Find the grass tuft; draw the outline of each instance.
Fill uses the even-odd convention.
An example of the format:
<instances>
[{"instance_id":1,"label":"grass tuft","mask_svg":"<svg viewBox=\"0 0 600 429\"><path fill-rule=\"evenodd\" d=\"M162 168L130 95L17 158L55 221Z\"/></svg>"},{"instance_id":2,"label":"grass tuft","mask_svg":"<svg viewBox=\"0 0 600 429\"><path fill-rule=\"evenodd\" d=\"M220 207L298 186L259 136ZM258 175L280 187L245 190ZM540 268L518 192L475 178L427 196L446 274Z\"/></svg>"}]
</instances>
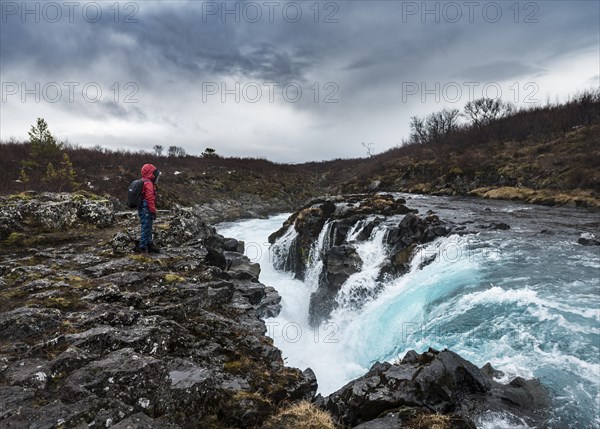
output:
<instances>
[{"instance_id":1,"label":"grass tuft","mask_svg":"<svg viewBox=\"0 0 600 429\"><path fill-rule=\"evenodd\" d=\"M263 425L263 429L335 429L335 425L330 415L326 412L320 409L308 401L303 401L281 410L273 416Z\"/></svg>"}]
</instances>

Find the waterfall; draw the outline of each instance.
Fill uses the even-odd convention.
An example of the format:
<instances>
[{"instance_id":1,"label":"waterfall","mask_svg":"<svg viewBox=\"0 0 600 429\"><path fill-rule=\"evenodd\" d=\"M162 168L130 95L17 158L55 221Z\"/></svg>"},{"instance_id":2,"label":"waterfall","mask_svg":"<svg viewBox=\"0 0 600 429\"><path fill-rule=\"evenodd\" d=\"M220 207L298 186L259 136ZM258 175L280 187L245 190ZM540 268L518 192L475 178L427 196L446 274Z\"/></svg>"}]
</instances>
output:
<instances>
[{"instance_id":1,"label":"waterfall","mask_svg":"<svg viewBox=\"0 0 600 429\"><path fill-rule=\"evenodd\" d=\"M449 348L480 367L488 362L505 373L504 382L517 376L539 378L553 396L551 427L597 427L600 423L595 411L600 403L600 308L597 249L576 244L581 232L598 220L584 212L564 209L564 216L555 215L555 209L540 207L534 209L509 202L484 202L494 210L483 211L484 203L478 200L461 200L460 204L445 198L423 197L411 202L424 212L438 200L440 218L483 223L495 220L499 212L511 227L509 231L486 231L476 234L447 236L416 248L406 272L399 276L381 277L374 275L382 261L389 260L388 231L397 226L398 218L380 222L367 234L375 219L369 217L355 223L347 231L346 242L353 245L362 261L362 270L349 276L340 289L336 308L325 323L312 328L308 322L309 303L323 269L323 253L334 244L334 221L324 226L310 251L305 280L297 280L291 272L279 270L292 266L289 256L299 237L290 227L271 249L272 261L262 252L260 281L276 288L282 298L282 314L266 321L268 332L290 366L313 369L318 379L320 393L326 395L366 372L375 361L393 361L411 349L421 352L431 346L438 349ZM222 226L219 233L260 244L289 217L282 215L265 220L248 220ZM504 415L490 416L478 423L483 427L526 427ZM565 232L565 218L572 213L579 224ZM549 228L557 232L551 235L538 233Z\"/></svg>"}]
</instances>

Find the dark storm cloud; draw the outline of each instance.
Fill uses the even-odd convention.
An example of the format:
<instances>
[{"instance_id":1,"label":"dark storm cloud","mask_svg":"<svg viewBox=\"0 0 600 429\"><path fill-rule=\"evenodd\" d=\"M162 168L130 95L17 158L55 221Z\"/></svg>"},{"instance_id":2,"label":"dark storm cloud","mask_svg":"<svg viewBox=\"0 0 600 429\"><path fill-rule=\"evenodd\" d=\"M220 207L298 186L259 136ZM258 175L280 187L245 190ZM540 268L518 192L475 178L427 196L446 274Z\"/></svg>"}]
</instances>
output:
<instances>
[{"instance_id":1,"label":"dark storm cloud","mask_svg":"<svg viewBox=\"0 0 600 429\"><path fill-rule=\"evenodd\" d=\"M203 17L202 2L173 2L139 2L138 23L114 22L106 9L114 3L103 3L108 18L92 25L80 19L73 23L22 23L18 20L3 22L0 30L1 66L2 79L99 81L106 87L112 82L136 82L140 88L140 103L132 106L105 101L92 105L58 103L56 107L75 115L101 120L112 117L132 121L152 121L165 124L193 137L200 126L207 139L212 139L210 121L193 113L199 105L181 105L180 98L193 92L205 81L238 81L320 83L335 82L339 87L339 104L314 103L308 96L297 103L282 105L283 111L296 110L306 122L305 128L329 137L344 125L349 130L331 145L312 137L305 150L294 148L300 155L318 159L335 154L344 155L346 138L370 139L351 130L358 125L367 131L380 115L393 113L404 124L412 114L438 108L423 105L418 97L401 103L404 82L444 82L458 80L486 82L542 78L552 75L554 64L598 48L598 4L594 2L538 2L537 23L515 22L507 5L501 22L491 23L476 13L474 22L424 22L419 14L404 19L403 10L407 2L337 1L336 23L322 23L326 11L321 10L320 21L315 23L308 3L303 3L304 18L296 23L287 22L277 13L274 22L222 22L219 16ZM268 146L269 137L280 143L270 130L255 138L261 142L247 140L258 132L254 131L240 134L240 155L248 148ZM383 144L397 144L405 130L388 119L379 126L389 127ZM242 116L263 115L262 111L249 106ZM240 117L232 116L230 123L234 127ZM273 152L277 156L284 151L279 145ZM582 82L599 71L591 70ZM288 125L293 128L299 121L295 120ZM423 2L411 2L420 7Z\"/></svg>"},{"instance_id":2,"label":"dark storm cloud","mask_svg":"<svg viewBox=\"0 0 600 429\"><path fill-rule=\"evenodd\" d=\"M265 41L254 43L244 40L240 30L241 25L226 25L215 19L203 23L200 2L194 2L178 9L166 4L164 10L157 7L145 12L141 3L138 23L116 23L111 19L105 19L93 24L84 21L49 23L22 22L13 19L2 25L2 57L5 68L20 64L41 68L51 71L65 71L81 68L91 68L99 58L117 56L121 66L125 67L141 81L149 81L154 70L145 69L146 60L151 60L156 64L186 72L203 75L243 75L268 80L287 80L302 79L306 69L311 63L310 52L300 53L291 48L279 47ZM127 44L120 43L120 37L129 38L132 43Z\"/></svg>"}]
</instances>

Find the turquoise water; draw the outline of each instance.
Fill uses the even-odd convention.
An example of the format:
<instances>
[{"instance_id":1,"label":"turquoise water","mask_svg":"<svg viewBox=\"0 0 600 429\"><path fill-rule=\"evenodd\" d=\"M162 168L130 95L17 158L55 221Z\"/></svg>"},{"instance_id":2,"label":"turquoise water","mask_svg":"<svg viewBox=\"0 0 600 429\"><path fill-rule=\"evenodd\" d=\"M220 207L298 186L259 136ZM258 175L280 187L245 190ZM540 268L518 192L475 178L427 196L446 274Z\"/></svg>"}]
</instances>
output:
<instances>
[{"instance_id":1,"label":"turquoise water","mask_svg":"<svg viewBox=\"0 0 600 429\"><path fill-rule=\"evenodd\" d=\"M480 366L488 362L505 373L504 382L517 376L536 377L550 390L554 407L548 427L600 427L600 248L576 244L580 234L598 234L598 214L579 209L557 209L519 205L514 203L437 197L413 197L406 204L423 212L431 208L444 219L459 223L485 224L490 221L503 221L512 227L507 231L483 231L477 234L447 236L420 249L408 274L384 284L382 290L375 287L376 267L387 256L381 242L385 226L374 230L370 240L357 246L364 263L363 270L348 279L339 298L340 308L333 313L329 322L316 329L310 329L307 320L309 298L316 285L310 274L305 282L294 280L290 274L274 271L266 237L279 228L287 215L220 225L219 233L246 240L248 256L262 263L261 281L276 288L282 296L283 309L278 318L266 320L269 332L291 366L315 370L322 395L333 392L350 380L363 374L375 361L394 360L412 348L420 352L430 347L451 349ZM478 422L480 427L528 427L523 423L504 415L489 415ZM353 298L359 290L363 295L371 290L372 294L359 306ZM435 262L418 270L419 261L436 254Z\"/></svg>"}]
</instances>

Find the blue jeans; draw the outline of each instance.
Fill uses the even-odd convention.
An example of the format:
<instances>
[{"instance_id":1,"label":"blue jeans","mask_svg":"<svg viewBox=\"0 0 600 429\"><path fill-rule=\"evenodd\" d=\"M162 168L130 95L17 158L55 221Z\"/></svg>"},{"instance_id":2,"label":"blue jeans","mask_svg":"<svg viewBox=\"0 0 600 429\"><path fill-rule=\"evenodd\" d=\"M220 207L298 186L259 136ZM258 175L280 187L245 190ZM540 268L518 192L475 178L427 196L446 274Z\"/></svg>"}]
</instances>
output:
<instances>
[{"instance_id":1,"label":"blue jeans","mask_svg":"<svg viewBox=\"0 0 600 429\"><path fill-rule=\"evenodd\" d=\"M152 230L153 222L151 214L148 209L147 202L143 200L142 204L138 210L138 215L140 219L141 227L141 232L139 246L141 248L147 248L149 244L153 242Z\"/></svg>"}]
</instances>

